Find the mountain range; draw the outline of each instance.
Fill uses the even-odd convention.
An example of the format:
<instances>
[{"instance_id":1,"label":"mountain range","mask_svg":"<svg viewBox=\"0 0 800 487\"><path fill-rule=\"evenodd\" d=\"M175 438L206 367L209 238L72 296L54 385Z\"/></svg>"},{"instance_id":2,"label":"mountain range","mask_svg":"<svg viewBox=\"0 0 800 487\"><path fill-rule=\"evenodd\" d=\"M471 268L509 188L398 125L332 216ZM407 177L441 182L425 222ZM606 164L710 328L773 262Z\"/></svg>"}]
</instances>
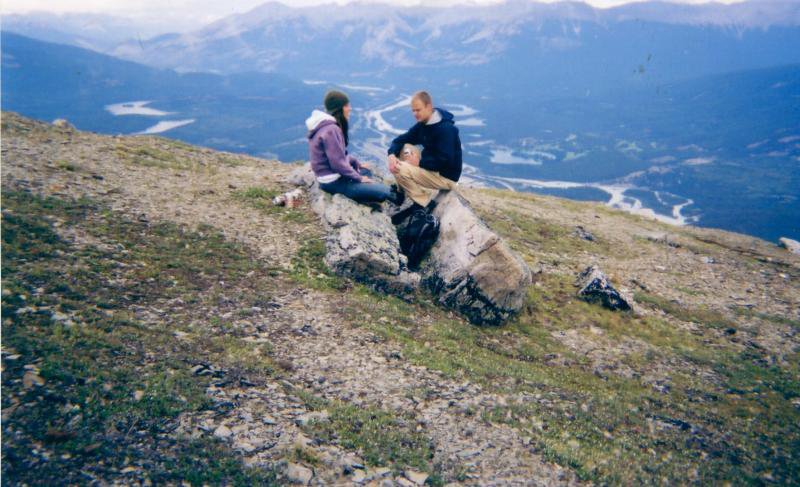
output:
<instances>
[{"instance_id":1,"label":"mountain range","mask_svg":"<svg viewBox=\"0 0 800 487\"><path fill-rule=\"evenodd\" d=\"M159 123L185 123L170 130L170 136L224 150L257 154L265 157L275 157L272 146L304 136L304 130L299 122L305 115L306 107L315 104L319 96L316 90L300 82L275 73L239 73L228 76L206 73L178 73L172 70L148 67L76 47L43 42L3 31L2 36L3 51L2 66L3 78L2 109L15 111L37 118L50 121L57 118L65 118L81 129L107 133L140 133L150 131ZM281 153L282 158L292 161L306 156L304 150Z\"/></svg>"},{"instance_id":2,"label":"mountain range","mask_svg":"<svg viewBox=\"0 0 800 487\"><path fill-rule=\"evenodd\" d=\"M351 150L362 157L381 158L387 137L413 123L401 100L421 87L431 89L438 104L456 112L471 174L485 184L609 202L630 210L645 209L675 222L721 227L774 240L781 236L800 237L800 168L800 103L800 50L789 47L800 45L800 4L793 2L756 2L692 5L650 2L600 10L574 1L548 4L514 1L496 5L453 8L403 7L362 3L295 8L272 2L188 32L125 41L96 39L96 46L111 57L11 36L3 26L3 106L37 118L67 117L81 129L120 133L147 132L156 119L151 115L115 116L105 107L147 100L165 122L194 121L168 130L170 136L221 149L293 160L305 157L303 120L329 87L339 87L349 92L355 109ZM77 31L68 36L72 22L59 26L64 42L81 43ZM372 123L379 114L390 129Z\"/></svg>"}]
</instances>

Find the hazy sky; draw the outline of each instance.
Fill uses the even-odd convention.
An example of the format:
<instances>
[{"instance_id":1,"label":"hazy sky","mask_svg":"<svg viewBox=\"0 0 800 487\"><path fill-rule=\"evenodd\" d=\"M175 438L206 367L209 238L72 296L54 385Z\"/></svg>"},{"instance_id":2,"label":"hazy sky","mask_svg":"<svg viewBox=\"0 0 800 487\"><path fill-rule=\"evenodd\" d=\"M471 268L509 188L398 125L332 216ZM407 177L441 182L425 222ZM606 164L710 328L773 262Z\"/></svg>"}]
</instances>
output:
<instances>
[{"instance_id":1,"label":"hazy sky","mask_svg":"<svg viewBox=\"0 0 800 487\"><path fill-rule=\"evenodd\" d=\"M196 12L200 11L212 13L219 16L245 11L266 2L268 0L230 0L226 1L212 0L115 0L111 2L107 0L1 0L2 12L11 13L36 11L117 13L165 10L170 11ZM499 3L504 0L382 0L382 2L403 5L439 5L473 3ZM280 0L284 4L294 6L305 6L324 3L350 3L349 0ZM631 2L635 0L582 0L597 7L608 7ZM706 3L710 0L671 0L677 3ZM733 3L744 0L715 0L721 3ZM561 1L559 0L537 0L545 2Z\"/></svg>"},{"instance_id":2,"label":"hazy sky","mask_svg":"<svg viewBox=\"0 0 800 487\"><path fill-rule=\"evenodd\" d=\"M91 0L0 0L2 13L26 13L34 11L41 11L54 13L77 12L88 12L123 16L139 20L149 24L164 24L176 31L207 23L232 14L244 12L264 3L269 0ZM401 5L416 5L441 6L457 4L474 3L483 4L500 3L504 0L378 0L383 2ZM306 6L325 3L349 4L351 0L278 0L287 5L296 6ZM634 0L582 0L597 7L609 7L631 2ZM670 0L682 3L707 3L709 0ZM735 3L744 0L715 0L722 3ZM561 1L559 0L538 0L546 2Z\"/></svg>"}]
</instances>

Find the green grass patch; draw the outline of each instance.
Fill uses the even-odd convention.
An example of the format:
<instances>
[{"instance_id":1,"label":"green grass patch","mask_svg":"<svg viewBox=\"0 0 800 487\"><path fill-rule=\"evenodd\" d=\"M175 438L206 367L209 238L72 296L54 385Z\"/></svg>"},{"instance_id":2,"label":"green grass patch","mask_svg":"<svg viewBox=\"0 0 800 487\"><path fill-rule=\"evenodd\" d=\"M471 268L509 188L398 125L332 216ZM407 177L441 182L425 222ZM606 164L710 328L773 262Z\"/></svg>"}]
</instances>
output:
<instances>
[{"instance_id":1,"label":"green grass patch","mask_svg":"<svg viewBox=\"0 0 800 487\"><path fill-rule=\"evenodd\" d=\"M765 313L756 311L750 308L741 307L737 307L732 310L739 316L750 318L754 318L773 323L787 325L797 330L800 330L800 320L792 319L787 317Z\"/></svg>"},{"instance_id":2,"label":"green grass patch","mask_svg":"<svg viewBox=\"0 0 800 487\"><path fill-rule=\"evenodd\" d=\"M211 378L194 376L189 369L199 361L212 363L232 374L256 371L267 376L272 368L263 345L251 344L234 337L209 337L206 329L193 330L180 321L181 312L165 313L163 321L140 322L130 307L163 306L164 298L184 298L213 291L219 279L243 280L259 269L245 250L225 241L220 234L207 227L192 233L175 226L134 224L88 200L66 201L4 190L2 231L3 319L2 327L4 352L20 356L15 360L4 360L2 405L4 410L3 475L9 482L23 484L84 484L94 478L135 482L134 473L119 473L131 465L153 482L174 483L186 480L196 484L276 484L274 471L244 468L238 457L213 440L186 440L169 436L179 414L201 411L212 405L204 392ZM79 230L97 244L76 246L62 239L51 224L56 221ZM44 384L26 383L31 377L40 377ZM179 341L173 332L181 331L188 337Z\"/></svg>"},{"instance_id":3,"label":"green grass patch","mask_svg":"<svg viewBox=\"0 0 800 487\"><path fill-rule=\"evenodd\" d=\"M596 237L594 241L587 241L575 235L575 227L557 224L538 217L534 217L512 210L487 210L478 212L491 228L507 240L513 249L532 259L540 252L544 252L574 255L583 252L597 253L610 251L608 243Z\"/></svg>"},{"instance_id":4,"label":"green grass patch","mask_svg":"<svg viewBox=\"0 0 800 487\"><path fill-rule=\"evenodd\" d=\"M305 431L326 443L336 444L348 450L358 451L368 465L375 467L389 467L397 474L410 467L430 474L428 485L439 485L443 483L436 467L433 463L434 448L430 439L422 432L416 430L416 422L411 415L399 415L374 407L361 407L340 402L324 400L305 392L300 392L299 396L304 400L309 408L320 411L325 409L329 414L329 419L324 421L313 421L304 427Z\"/></svg>"},{"instance_id":5,"label":"green grass patch","mask_svg":"<svg viewBox=\"0 0 800 487\"><path fill-rule=\"evenodd\" d=\"M116 153L124 162L147 167L153 167L162 169L187 170L196 168L197 164L193 162L189 159L177 157L174 152L145 145L128 146L119 144L116 147Z\"/></svg>"},{"instance_id":6,"label":"green grass patch","mask_svg":"<svg viewBox=\"0 0 800 487\"><path fill-rule=\"evenodd\" d=\"M73 172L77 170L77 166L73 164L66 161L61 160L56 162L56 167L62 170L68 171L69 172Z\"/></svg>"},{"instance_id":7,"label":"green grass patch","mask_svg":"<svg viewBox=\"0 0 800 487\"><path fill-rule=\"evenodd\" d=\"M697 323L712 328L723 329L737 326L736 322L730 319L718 311L702 307L691 308L650 293L639 292L635 294L635 301L658 308L680 320L684 321Z\"/></svg>"},{"instance_id":8,"label":"green grass patch","mask_svg":"<svg viewBox=\"0 0 800 487\"><path fill-rule=\"evenodd\" d=\"M723 340L711 342L660 319L610 311L577 299L571 275L540 275L541 286L532 287L522 314L501 328L479 328L456 318L424 299L412 305L356 285L338 309L343 322L365 328L401 346L405 359L439 371L452 380L468 380L482 385L486 390L521 398L503 406L491 406L470 412L488 421L509 424L530 438L547 459L574 469L581 478L603 484L621 484L741 481L758 482L767 474L784 481L792 480L797 466L800 416L791 401L797 397L797 371L785 371L767 364L764 356L743 354ZM631 379L612 373L597 374L589 358L556 340L553 335L577 329L590 340L589 325L603 330L596 347L626 339L640 340L652 347L618 359L636 373ZM660 393L644 380L655 363L670 367L671 387ZM697 375L693 366L709 372L718 382ZM720 326L716 316L695 312L692 316L711 316L710 326Z\"/></svg>"},{"instance_id":9,"label":"green grass patch","mask_svg":"<svg viewBox=\"0 0 800 487\"><path fill-rule=\"evenodd\" d=\"M349 281L333 273L324 262L326 252L324 238L316 237L305 241L291 261L291 276L294 281L303 286L319 290L342 290L349 289L352 285Z\"/></svg>"}]
</instances>

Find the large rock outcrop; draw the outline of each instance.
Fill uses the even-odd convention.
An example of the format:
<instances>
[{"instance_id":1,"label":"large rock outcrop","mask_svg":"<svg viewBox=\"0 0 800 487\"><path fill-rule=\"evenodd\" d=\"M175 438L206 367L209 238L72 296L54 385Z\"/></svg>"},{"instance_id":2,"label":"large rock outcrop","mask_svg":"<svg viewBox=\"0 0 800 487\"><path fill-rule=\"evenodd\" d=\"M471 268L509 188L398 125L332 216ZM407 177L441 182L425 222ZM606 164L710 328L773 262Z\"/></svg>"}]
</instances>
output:
<instances>
[{"instance_id":1,"label":"large rock outcrop","mask_svg":"<svg viewBox=\"0 0 800 487\"><path fill-rule=\"evenodd\" d=\"M326 264L337 274L347 276L379 290L409 298L420 285L430 290L442 305L457 311L476 324L499 325L520 309L532 279L530 270L523 260L475 214L466 200L454 192L444 192L437 196L434 214L440 219L440 234L438 240L422 263L418 273L408 271L406 257L400 253L396 231L388 214L360 204L340 195L332 196L323 192L308 178L308 167L297 169L290 179L292 183L308 187L310 204L326 226Z\"/></svg>"},{"instance_id":2,"label":"large rock outcrop","mask_svg":"<svg viewBox=\"0 0 800 487\"><path fill-rule=\"evenodd\" d=\"M475 324L500 324L521 308L528 288L532 280L531 271L521 257L517 254L475 214L466 200L455 192L442 192L435 199L437 205L433 213L440 219L440 235L429 256L423 263L421 271L424 283L443 305L457 310Z\"/></svg>"},{"instance_id":3,"label":"large rock outcrop","mask_svg":"<svg viewBox=\"0 0 800 487\"><path fill-rule=\"evenodd\" d=\"M309 200L313 210L319 215L326 229L326 252L325 261L329 268L339 275L346 276L380 290L408 298L419 287L420 275L408 272L406 268L406 258L399 251L399 243L395 229L388 215L364 205L359 204L341 195L331 195L321 191L315 183L309 189Z\"/></svg>"}]
</instances>

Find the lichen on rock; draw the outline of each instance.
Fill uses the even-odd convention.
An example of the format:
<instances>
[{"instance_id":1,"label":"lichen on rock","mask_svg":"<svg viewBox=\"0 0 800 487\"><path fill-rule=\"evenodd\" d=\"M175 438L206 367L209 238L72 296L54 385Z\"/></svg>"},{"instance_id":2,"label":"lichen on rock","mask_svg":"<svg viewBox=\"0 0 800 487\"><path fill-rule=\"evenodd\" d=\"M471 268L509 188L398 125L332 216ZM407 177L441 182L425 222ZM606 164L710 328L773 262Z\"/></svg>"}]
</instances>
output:
<instances>
[{"instance_id":1,"label":"lichen on rock","mask_svg":"<svg viewBox=\"0 0 800 487\"><path fill-rule=\"evenodd\" d=\"M387 213L355 202L341 195L328 195L313 184L310 189L312 208L320 217L327 230L325 262L335 273L352 278L379 290L409 298L421 284L433 294L442 305L457 311L476 324L498 325L521 309L527 288L531 283L531 272L523 260L475 214L466 200L454 192L442 192L435 199L437 205L433 213L440 221L440 235L427 257L423 260L419 273L408 271L406 257L401 254L396 231ZM291 179L297 184L306 185L308 168L300 168Z\"/></svg>"}]
</instances>

